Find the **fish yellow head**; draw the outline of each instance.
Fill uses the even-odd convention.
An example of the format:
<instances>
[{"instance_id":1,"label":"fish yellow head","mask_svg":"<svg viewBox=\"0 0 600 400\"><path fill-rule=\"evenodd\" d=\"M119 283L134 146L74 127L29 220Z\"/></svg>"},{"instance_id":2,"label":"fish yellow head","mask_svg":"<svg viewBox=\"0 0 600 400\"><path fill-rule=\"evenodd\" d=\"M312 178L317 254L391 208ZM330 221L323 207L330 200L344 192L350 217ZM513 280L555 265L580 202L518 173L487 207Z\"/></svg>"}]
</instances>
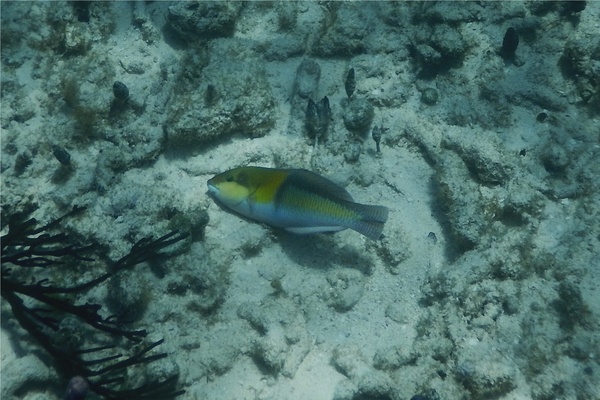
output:
<instances>
[{"instance_id":1,"label":"fish yellow head","mask_svg":"<svg viewBox=\"0 0 600 400\"><path fill-rule=\"evenodd\" d=\"M219 174L210 179L207 183L210 194L219 201L235 210L237 206L245 202L260 203L267 203L272 201L280 184L284 180L287 175L286 171L279 171L267 168L255 167L239 167Z\"/></svg>"},{"instance_id":2,"label":"fish yellow head","mask_svg":"<svg viewBox=\"0 0 600 400\"><path fill-rule=\"evenodd\" d=\"M217 175L212 178L207 182L209 193L215 198L226 205L232 207L243 202L248 199L253 190L248 174L244 170L244 168L236 168Z\"/></svg>"}]
</instances>

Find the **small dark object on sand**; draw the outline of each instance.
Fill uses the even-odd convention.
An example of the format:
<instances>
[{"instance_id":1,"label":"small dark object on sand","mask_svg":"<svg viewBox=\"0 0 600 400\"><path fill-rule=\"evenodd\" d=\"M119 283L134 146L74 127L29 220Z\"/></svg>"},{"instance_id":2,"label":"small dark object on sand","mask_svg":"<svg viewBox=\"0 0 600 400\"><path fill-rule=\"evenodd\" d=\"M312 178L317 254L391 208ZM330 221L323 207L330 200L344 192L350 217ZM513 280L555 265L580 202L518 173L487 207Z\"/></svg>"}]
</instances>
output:
<instances>
[{"instance_id":1,"label":"small dark object on sand","mask_svg":"<svg viewBox=\"0 0 600 400\"><path fill-rule=\"evenodd\" d=\"M372 137L375 142L376 145L376 149L377 153L380 153L380 143L382 135L384 131L384 127L375 126L372 131Z\"/></svg>"},{"instance_id":2,"label":"small dark object on sand","mask_svg":"<svg viewBox=\"0 0 600 400\"><path fill-rule=\"evenodd\" d=\"M345 82L345 90L348 97L349 98L353 95L356 85L354 68L351 68L348 72Z\"/></svg>"},{"instance_id":3,"label":"small dark object on sand","mask_svg":"<svg viewBox=\"0 0 600 400\"><path fill-rule=\"evenodd\" d=\"M204 95L205 104L208 106L211 106L215 104L218 98L218 93L216 88L214 84L208 84Z\"/></svg>"},{"instance_id":4,"label":"small dark object on sand","mask_svg":"<svg viewBox=\"0 0 600 400\"><path fill-rule=\"evenodd\" d=\"M328 97L326 96L316 104L311 98L308 101L305 117L306 118L305 123L309 133L310 137L318 139L320 137L325 137L332 115Z\"/></svg>"},{"instance_id":5,"label":"small dark object on sand","mask_svg":"<svg viewBox=\"0 0 600 400\"><path fill-rule=\"evenodd\" d=\"M545 112L541 112L537 115L536 120L541 123L544 122L545 122L548 116L549 115Z\"/></svg>"},{"instance_id":6,"label":"small dark object on sand","mask_svg":"<svg viewBox=\"0 0 600 400\"><path fill-rule=\"evenodd\" d=\"M65 166L70 165L71 159L70 154L62 147L58 145L53 145L52 148L52 152L55 157L61 164Z\"/></svg>"},{"instance_id":7,"label":"small dark object on sand","mask_svg":"<svg viewBox=\"0 0 600 400\"><path fill-rule=\"evenodd\" d=\"M506 32L504 37L500 54L504 59L513 59L517 48L519 43L519 37L517 32L515 28L509 27Z\"/></svg>"},{"instance_id":8,"label":"small dark object on sand","mask_svg":"<svg viewBox=\"0 0 600 400\"><path fill-rule=\"evenodd\" d=\"M127 86L123 83L119 81L115 81L113 85L113 93L116 99L123 101L127 100L129 97L129 90Z\"/></svg>"}]
</instances>

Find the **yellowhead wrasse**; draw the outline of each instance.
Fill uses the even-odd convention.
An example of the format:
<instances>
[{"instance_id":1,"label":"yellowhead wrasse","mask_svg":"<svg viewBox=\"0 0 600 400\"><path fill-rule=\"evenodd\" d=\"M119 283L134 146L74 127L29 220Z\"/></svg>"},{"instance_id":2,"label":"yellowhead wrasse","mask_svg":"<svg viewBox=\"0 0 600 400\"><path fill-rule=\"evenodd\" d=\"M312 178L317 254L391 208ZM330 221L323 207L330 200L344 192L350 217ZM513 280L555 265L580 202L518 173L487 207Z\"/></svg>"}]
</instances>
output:
<instances>
[{"instance_id":1,"label":"yellowhead wrasse","mask_svg":"<svg viewBox=\"0 0 600 400\"><path fill-rule=\"evenodd\" d=\"M325 178L308 170L298 169L276 169L247 166L233 169L215 176L207 182L210 194L221 204L245 217L293 232L302 234L339 231L348 228L352 229L372 239L378 239L381 235L384 224L388 217L388 208L381 206L375 206L356 203L345 189Z\"/></svg>"}]
</instances>

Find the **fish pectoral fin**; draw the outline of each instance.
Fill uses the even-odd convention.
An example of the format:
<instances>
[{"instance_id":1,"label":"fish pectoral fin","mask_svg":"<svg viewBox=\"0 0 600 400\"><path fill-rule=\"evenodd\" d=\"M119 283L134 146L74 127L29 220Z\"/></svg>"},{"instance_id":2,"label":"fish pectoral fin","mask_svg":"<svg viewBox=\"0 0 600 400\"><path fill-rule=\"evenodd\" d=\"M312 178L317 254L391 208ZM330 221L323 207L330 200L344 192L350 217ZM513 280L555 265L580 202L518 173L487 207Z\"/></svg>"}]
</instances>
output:
<instances>
[{"instance_id":1,"label":"fish pectoral fin","mask_svg":"<svg viewBox=\"0 0 600 400\"><path fill-rule=\"evenodd\" d=\"M312 226L308 227L289 227L283 228L287 231L297 234L307 234L320 233L335 232L347 229L346 227L338 226Z\"/></svg>"},{"instance_id":2,"label":"fish pectoral fin","mask_svg":"<svg viewBox=\"0 0 600 400\"><path fill-rule=\"evenodd\" d=\"M256 184L258 185L248 194L248 199L252 201L252 202L257 201L257 194L259 189L261 185L260 184Z\"/></svg>"}]
</instances>

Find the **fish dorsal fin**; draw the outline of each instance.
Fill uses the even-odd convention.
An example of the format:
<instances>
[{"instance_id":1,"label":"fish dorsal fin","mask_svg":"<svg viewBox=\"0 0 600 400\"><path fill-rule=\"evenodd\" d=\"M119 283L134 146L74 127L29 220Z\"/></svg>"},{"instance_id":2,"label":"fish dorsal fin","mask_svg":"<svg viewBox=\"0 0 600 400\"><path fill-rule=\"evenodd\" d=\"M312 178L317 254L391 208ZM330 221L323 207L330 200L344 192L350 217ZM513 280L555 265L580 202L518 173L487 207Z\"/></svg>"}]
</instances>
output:
<instances>
[{"instance_id":1,"label":"fish dorsal fin","mask_svg":"<svg viewBox=\"0 0 600 400\"><path fill-rule=\"evenodd\" d=\"M310 193L318 194L326 198L332 198L352 202L354 201L352 197L344 188L333 182L311 171L303 169L292 169L288 178L288 182L296 187L304 190Z\"/></svg>"}]
</instances>

